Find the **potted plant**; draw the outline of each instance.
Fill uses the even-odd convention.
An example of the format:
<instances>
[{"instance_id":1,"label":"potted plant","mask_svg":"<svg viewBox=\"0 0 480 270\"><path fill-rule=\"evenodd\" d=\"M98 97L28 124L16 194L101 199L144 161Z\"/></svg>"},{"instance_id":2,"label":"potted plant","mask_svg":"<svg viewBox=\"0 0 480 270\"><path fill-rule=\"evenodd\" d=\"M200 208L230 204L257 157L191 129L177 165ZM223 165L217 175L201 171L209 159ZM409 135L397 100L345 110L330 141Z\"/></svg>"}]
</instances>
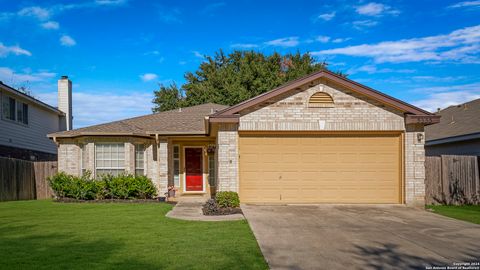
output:
<instances>
[{"instance_id":1,"label":"potted plant","mask_svg":"<svg viewBox=\"0 0 480 270\"><path fill-rule=\"evenodd\" d=\"M168 197L175 197L177 189L176 187L172 185L173 186L168 186Z\"/></svg>"}]
</instances>

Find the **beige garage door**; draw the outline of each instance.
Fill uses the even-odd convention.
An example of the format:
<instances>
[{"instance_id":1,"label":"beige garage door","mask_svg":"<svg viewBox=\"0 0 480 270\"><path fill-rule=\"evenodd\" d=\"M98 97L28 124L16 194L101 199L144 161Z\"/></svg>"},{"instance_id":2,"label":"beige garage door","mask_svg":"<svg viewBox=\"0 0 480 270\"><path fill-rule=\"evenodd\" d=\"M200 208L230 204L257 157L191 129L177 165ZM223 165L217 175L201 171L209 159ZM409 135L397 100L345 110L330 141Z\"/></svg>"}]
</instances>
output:
<instances>
[{"instance_id":1,"label":"beige garage door","mask_svg":"<svg viewBox=\"0 0 480 270\"><path fill-rule=\"evenodd\" d=\"M371 135L343 135L339 134L321 135L251 135L241 134L239 140L240 164L240 198L243 203L401 203L401 136L397 134Z\"/></svg>"}]
</instances>

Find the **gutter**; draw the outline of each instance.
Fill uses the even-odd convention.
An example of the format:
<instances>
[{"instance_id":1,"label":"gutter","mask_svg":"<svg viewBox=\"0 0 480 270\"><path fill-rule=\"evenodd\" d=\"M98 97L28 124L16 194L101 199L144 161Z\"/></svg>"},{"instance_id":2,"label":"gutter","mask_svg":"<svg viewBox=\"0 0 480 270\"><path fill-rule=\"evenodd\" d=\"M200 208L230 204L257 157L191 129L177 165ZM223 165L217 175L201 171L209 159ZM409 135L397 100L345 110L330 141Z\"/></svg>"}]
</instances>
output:
<instances>
[{"instance_id":1,"label":"gutter","mask_svg":"<svg viewBox=\"0 0 480 270\"><path fill-rule=\"evenodd\" d=\"M476 133L469 134L456 136L455 136L431 140L425 142L425 146L430 146L442 144L451 143L476 139L480 139L480 132Z\"/></svg>"}]
</instances>

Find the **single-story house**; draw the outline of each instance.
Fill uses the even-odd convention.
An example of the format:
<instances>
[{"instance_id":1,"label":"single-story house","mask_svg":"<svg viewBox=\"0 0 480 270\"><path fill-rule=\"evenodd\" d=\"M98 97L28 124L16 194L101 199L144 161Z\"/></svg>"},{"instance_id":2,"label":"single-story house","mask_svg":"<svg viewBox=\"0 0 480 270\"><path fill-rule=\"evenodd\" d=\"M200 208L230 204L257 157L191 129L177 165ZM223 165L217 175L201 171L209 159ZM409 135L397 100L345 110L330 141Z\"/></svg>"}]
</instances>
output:
<instances>
[{"instance_id":1,"label":"single-story house","mask_svg":"<svg viewBox=\"0 0 480 270\"><path fill-rule=\"evenodd\" d=\"M452 155L473 155L480 156L480 99L476 99L456 106L450 106L437 112L436 115L442 116L440 122L426 127L425 129L426 137L426 142L425 147L427 156Z\"/></svg>"},{"instance_id":2,"label":"single-story house","mask_svg":"<svg viewBox=\"0 0 480 270\"><path fill-rule=\"evenodd\" d=\"M242 203L386 203L416 205L423 205L425 192L424 141L424 126L438 122L440 117L331 72L323 70L293 81L251 99L230 107L210 103L57 133L48 135L58 144L59 170L78 175L88 169L95 174L126 172L144 174L151 178L162 195L169 185L177 187L181 196L192 194L209 194L211 186L220 191L237 191Z\"/></svg>"}]
</instances>

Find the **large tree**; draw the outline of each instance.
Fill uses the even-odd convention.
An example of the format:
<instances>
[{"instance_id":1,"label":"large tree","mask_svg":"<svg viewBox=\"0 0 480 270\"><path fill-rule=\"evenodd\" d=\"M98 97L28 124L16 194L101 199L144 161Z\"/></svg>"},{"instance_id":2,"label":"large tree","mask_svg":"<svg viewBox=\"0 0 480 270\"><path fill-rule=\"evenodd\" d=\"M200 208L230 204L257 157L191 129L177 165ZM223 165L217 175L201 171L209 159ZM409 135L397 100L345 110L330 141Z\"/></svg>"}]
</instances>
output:
<instances>
[{"instance_id":1,"label":"large tree","mask_svg":"<svg viewBox=\"0 0 480 270\"><path fill-rule=\"evenodd\" d=\"M160 85L160 89L154 91L155 97L153 101L155 105L153 112L169 110L181 107L201 104L209 102L226 105L233 105L275 88L284 83L326 68L326 62L319 63L308 53L291 53L283 55L276 53L269 55L254 51L234 51L227 55L221 50L213 56L205 56L205 60L194 73L188 71L185 75L186 82L179 88L174 84L167 86Z\"/></svg>"}]
</instances>

